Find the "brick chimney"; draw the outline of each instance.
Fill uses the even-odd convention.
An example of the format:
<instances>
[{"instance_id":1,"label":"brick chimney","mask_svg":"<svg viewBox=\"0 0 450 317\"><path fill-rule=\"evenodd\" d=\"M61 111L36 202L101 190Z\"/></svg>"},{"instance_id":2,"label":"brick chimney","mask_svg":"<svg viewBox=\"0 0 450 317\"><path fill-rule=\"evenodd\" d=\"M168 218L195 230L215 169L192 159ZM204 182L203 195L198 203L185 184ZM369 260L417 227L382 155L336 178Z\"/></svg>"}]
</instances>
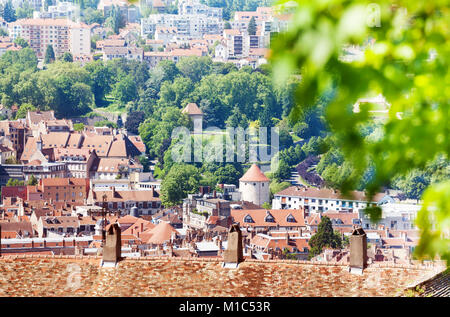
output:
<instances>
[{"instance_id":1,"label":"brick chimney","mask_svg":"<svg viewBox=\"0 0 450 317\"><path fill-rule=\"evenodd\" d=\"M358 274L362 274L364 269L367 267L367 237L365 231L360 227L356 227L353 231L350 237L350 265L349 272Z\"/></svg>"},{"instance_id":2,"label":"brick chimney","mask_svg":"<svg viewBox=\"0 0 450 317\"><path fill-rule=\"evenodd\" d=\"M229 263L238 264L243 261L243 255L242 234L240 228L238 224L231 225L228 235L228 240L227 249L224 253L223 257L225 263Z\"/></svg>"},{"instance_id":3,"label":"brick chimney","mask_svg":"<svg viewBox=\"0 0 450 317\"><path fill-rule=\"evenodd\" d=\"M110 263L116 263L120 260L121 256L121 231L119 225L116 223L111 224L106 232L106 239L105 243L103 247L103 263L109 262Z\"/></svg>"}]
</instances>

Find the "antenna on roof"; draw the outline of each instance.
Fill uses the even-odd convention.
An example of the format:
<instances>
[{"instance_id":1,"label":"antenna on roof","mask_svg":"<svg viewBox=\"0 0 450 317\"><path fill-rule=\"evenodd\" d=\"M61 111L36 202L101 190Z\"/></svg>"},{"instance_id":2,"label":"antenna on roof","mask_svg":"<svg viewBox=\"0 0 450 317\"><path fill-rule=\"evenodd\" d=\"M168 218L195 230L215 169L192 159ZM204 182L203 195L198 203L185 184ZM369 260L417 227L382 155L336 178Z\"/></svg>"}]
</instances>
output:
<instances>
[{"instance_id":1,"label":"antenna on roof","mask_svg":"<svg viewBox=\"0 0 450 317\"><path fill-rule=\"evenodd\" d=\"M105 245L106 237L106 229L105 231L106 225L106 215L108 207L107 204L107 200L106 202L107 197L105 193L102 198L103 198L102 209L102 220L103 218L102 227L102 247L106 246Z\"/></svg>"}]
</instances>

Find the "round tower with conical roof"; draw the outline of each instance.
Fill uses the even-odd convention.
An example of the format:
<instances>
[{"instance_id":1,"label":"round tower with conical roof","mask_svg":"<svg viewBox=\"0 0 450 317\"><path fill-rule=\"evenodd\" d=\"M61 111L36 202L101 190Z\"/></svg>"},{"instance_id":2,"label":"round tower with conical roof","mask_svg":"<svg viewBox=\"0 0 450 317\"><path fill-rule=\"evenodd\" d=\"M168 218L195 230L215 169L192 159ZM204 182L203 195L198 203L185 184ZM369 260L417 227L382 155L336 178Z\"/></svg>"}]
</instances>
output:
<instances>
[{"instance_id":1,"label":"round tower with conical roof","mask_svg":"<svg viewBox=\"0 0 450 317\"><path fill-rule=\"evenodd\" d=\"M269 202L269 183L270 181L264 174L256 164L253 164L244 175L240 178L239 183L239 190L241 193L241 200L248 201L261 206L265 202Z\"/></svg>"}]
</instances>

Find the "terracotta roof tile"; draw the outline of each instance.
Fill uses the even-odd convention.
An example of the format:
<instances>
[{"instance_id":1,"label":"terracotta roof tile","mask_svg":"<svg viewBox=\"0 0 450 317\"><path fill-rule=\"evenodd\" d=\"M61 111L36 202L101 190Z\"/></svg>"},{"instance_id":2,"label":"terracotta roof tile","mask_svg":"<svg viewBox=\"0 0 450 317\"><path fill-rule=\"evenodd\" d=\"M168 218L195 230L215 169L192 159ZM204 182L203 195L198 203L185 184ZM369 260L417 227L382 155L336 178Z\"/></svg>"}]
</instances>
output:
<instances>
[{"instance_id":1,"label":"terracotta roof tile","mask_svg":"<svg viewBox=\"0 0 450 317\"><path fill-rule=\"evenodd\" d=\"M359 201L365 201L367 197L364 192L360 191L354 191L349 193L351 197L344 197L339 191L327 188L302 187L298 186L291 186L275 194L275 196L280 196L303 197L337 199L351 199ZM387 195L383 193L377 193L373 198L373 202L377 202Z\"/></svg>"},{"instance_id":2,"label":"terracotta roof tile","mask_svg":"<svg viewBox=\"0 0 450 317\"><path fill-rule=\"evenodd\" d=\"M99 267L100 257L49 256L28 257L22 256L4 257L0 258L2 273L0 279L0 296L125 296L129 297L152 296L197 297L227 296L244 297L264 297L353 296L369 297L378 296L397 296L408 286L436 275L435 270L408 266L388 267L368 267L362 275L349 274L347 265L323 265L297 261L246 260L235 270L224 269L220 258L207 259L182 257L151 257L122 260L114 270ZM73 272L67 269L69 265L78 265L81 283L73 288L64 287Z\"/></svg>"},{"instance_id":3,"label":"terracotta roof tile","mask_svg":"<svg viewBox=\"0 0 450 317\"><path fill-rule=\"evenodd\" d=\"M241 182L268 182L270 181L264 174L256 164L252 164L252 165L247 171L240 179Z\"/></svg>"}]
</instances>

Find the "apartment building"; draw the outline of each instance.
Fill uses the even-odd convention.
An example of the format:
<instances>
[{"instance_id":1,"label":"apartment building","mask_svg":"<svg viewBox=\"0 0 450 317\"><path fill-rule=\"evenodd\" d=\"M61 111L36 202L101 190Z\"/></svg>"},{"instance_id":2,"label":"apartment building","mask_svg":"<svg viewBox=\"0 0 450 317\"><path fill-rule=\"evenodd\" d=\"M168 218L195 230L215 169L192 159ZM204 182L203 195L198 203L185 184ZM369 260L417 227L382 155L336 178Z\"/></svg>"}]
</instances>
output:
<instances>
[{"instance_id":1,"label":"apartment building","mask_svg":"<svg viewBox=\"0 0 450 317\"><path fill-rule=\"evenodd\" d=\"M362 210L359 211L359 217L362 223L362 227L365 229L375 229L381 226L393 230L410 230L416 228L415 221L418 211L421 209L422 205L390 202L385 204L379 205L382 211L381 218L377 223L373 223L370 219L368 215Z\"/></svg>"},{"instance_id":2,"label":"apartment building","mask_svg":"<svg viewBox=\"0 0 450 317\"><path fill-rule=\"evenodd\" d=\"M57 1L55 5L48 6L47 11L34 11L33 16L35 18L53 18L51 19L60 18L67 18L73 20L79 17L80 11L79 5L75 5L74 3L62 1Z\"/></svg>"},{"instance_id":3,"label":"apartment building","mask_svg":"<svg viewBox=\"0 0 450 317\"><path fill-rule=\"evenodd\" d=\"M351 192L351 197L344 197L339 191L326 188L316 188L308 187L292 186L275 194L272 203L272 209L299 209L303 208L307 214L314 212L336 211L343 212L356 212L360 209L366 208L368 204L364 192L356 191ZM378 193L372 199L371 204L377 204L387 199L387 195L383 193Z\"/></svg>"},{"instance_id":4,"label":"apartment building","mask_svg":"<svg viewBox=\"0 0 450 317\"><path fill-rule=\"evenodd\" d=\"M26 128L21 122L17 121L0 121L0 139L4 138L11 142L7 145L10 145L16 152L17 158L20 158L23 152L25 146L25 142Z\"/></svg>"},{"instance_id":5,"label":"apartment building","mask_svg":"<svg viewBox=\"0 0 450 317\"><path fill-rule=\"evenodd\" d=\"M104 46L102 52L103 50L103 60L105 61L114 59L119 58L123 58L132 60L143 61L144 53L143 49L138 47L129 47L123 46L125 47L117 46Z\"/></svg>"},{"instance_id":6,"label":"apartment building","mask_svg":"<svg viewBox=\"0 0 450 317\"><path fill-rule=\"evenodd\" d=\"M53 155L56 162L64 163L67 167L67 177L82 178L89 178L91 175L91 170L92 166L97 159L98 158L96 154L95 150L82 149L62 148L53 148Z\"/></svg>"},{"instance_id":7,"label":"apartment building","mask_svg":"<svg viewBox=\"0 0 450 317\"><path fill-rule=\"evenodd\" d=\"M189 14L204 15L208 17L212 17L222 19L223 9L221 8L210 7L204 4L200 3L200 1L198 0L180 0L178 3L178 14Z\"/></svg>"},{"instance_id":8,"label":"apartment building","mask_svg":"<svg viewBox=\"0 0 450 317\"><path fill-rule=\"evenodd\" d=\"M90 191L87 203L91 205L103 206L103 197L106 196L106 200L108 204L109 211L120 212L122 215L130 213L133 207L137 207L141 215L152 215L161 209L161 202L159 194L156 190L147 191L139 190L128 190L118 191L113 187L107 191Z\"/></svg>"},{"instance_id":9,"label":"apartment building","mask_svg":"<svg viewBox=\"0 0 450 317\"><path fill-rule=\"evenodd\" d=\"M227 29L223 31L224 40L225 38L226 59L235 59L242 58L244 55L244 40L243 35L240 30L234 29Z\"/></svg>"},{"instance_id":10,"label":"apartment building","mask_svg":"<svg viewBox=\"0 0 450 317\"><path fill-rule=\"evenodd\" d=\"M219 18L205 16L207 15L187 14L178 15L172 14L153 14L145 19L141 19L141 36L154 35L157 27L176 28L178 36L188 36L194 38L200 38L205 34L220 34L223 29L223 21Z\"/></svg>"},{"instance_id":11,"label":"apartment building","mask_svg":"<svg viewBox=\"0 0 450 317\"><path fill-rule=\"evenodd\" d=\"M47 200L51 200L55 202L61 201L68 202L76 202L83 203L87 198L90 186L89 179L87 178L49 178L47 179L41 179L38 186L41 190L43 194L43 199Z\"/></svg>"},{"instance_id":12,"label":"apartment building","mask_svg":"<svg viewBox=\"0 0 450 317\"><path fill-rule=\"evenodd\" d=\"M38 18L36 19L21 19L9 24L9 31L10 37L14 40L19 37L25 39L36 54L39 59L45 58L45 52L48 45L52 46L57 58L66 52L70 52L74 55L85 55L90 54L90 29L86 24L73 22L65 19L44 19Z\"/></svg>"}]
</instances>

